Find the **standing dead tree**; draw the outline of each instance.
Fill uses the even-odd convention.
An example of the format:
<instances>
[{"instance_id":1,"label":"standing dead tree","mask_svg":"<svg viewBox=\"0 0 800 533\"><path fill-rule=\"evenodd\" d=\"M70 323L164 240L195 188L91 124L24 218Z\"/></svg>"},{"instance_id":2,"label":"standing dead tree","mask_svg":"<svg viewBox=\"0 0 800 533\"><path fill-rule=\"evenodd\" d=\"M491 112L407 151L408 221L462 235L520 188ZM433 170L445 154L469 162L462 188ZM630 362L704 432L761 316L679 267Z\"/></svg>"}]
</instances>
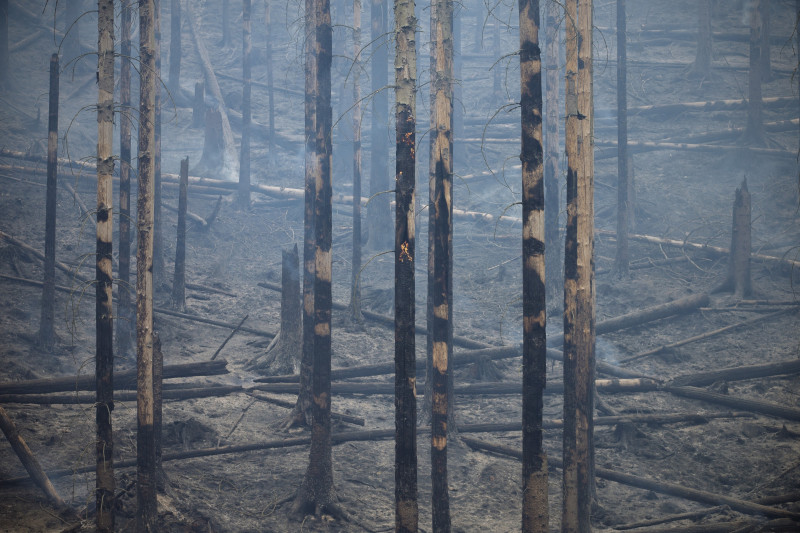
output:
<instances>
[{"instance_id":1,"label":"standing dead tree","mask_svg":"<svg viewBox=\"0 0 800 533\"><path fill-rule=\"evenodd\" d=\"M545 206L543 168L541 51L539 44L540 19L539 0L519 0L521 112L522 214L523 219L522 242L523 339L522 430L523 435L522 476L523 499L522 504L522 532L548 532L548 468L542 438L543 394L546 383L546 311L544 214Z\"/></svg>"},{"instance_id":2,"label":"standing dead tree","mask_svg":"<svg viewBox=\"0 0 800 533\"><path fill-rule=\"evenodd\" d=\"M8 7L8 0L0 0L0 87L5 87L8 83L9 48L8 44L9 40Z\"/></svg>"},{"instance_id":3,"label":"standing dead tree","mask_svg":"<svg viewBox=\"0 0 800 533\"><path fill-rule=\"evenodd\" d=\"M162 193L161 164L162 95L161 62L161 10L162 0L154 0L155 75L156 79L153 165L154 173L153 177L154 195L153 271L154 287L160 291L166 287L165 262L163 240Z\"/></svg>"},{"instance_id":4,"label":"standing dead tree","mask_svg":"<svg viewBox=\"0 0 800 533\"><path fill-rule=\"evenodd\" d=\"M123 2L120 9L121 46L120 71L120 134L119 228L118 291L118 301L116 327L116 352L124 356L130 353L133 327L133 312L130 287L131 221L130 199L131 187L131 116L132 110L131 87L131 27L132 5L128 2Z\"/></svg>"},{"instance_id":5,"label":"standing dead tree","mask_svg":"<svg viewBox=\"0 0 800 533\"><path fill-rule=\"evenodd\" d=\"M332 300L331 279L332 205L331 164L332 146L331 72L332 52L332 34L330 0L313 0L316 58L315 149L313 170L314 178L314 229L315 255L314 296L312 394L312 436L308 468L292 505L292 514L305 514L310 511L317 516L324 512L339 517L344 516L337 506L333 482L331 431L331 320Z\"/></svg>"},{"instance_id":6,"label":"standing dead tree","mask_svg":"<svg viewBox=\"0 0 800 533\"><path fill-rule=\"evenodd\" d=\"M762 107L763 109L761 82L762 84L762 49L763 43L762 34L764 29L763 24L762 13L767 0L755 0L751 3L750 14L749 68L747 120L746 130L742 138L743 143L758 146L767 145L764 133Z\"/></svg>"},{"instance_id":7,"label":"standing dead tree","mask_svg":"<svg viewBox=\"0 0 800 533\"><path fill-rule=\"evenodd\" d=\"M395 532L416 532L418 527L416 426L415 308L415 218L415 171L416 81L417 67L415 33L416 25L414 0L394 0L394 30L396 51L394 64L395 76L396 162L395 180L396 184L395 251L395 498ZM434 528L437 532L436 507L434 503ZM434 475L434 502L438 492ZM432 470L440 467L436 462ZM445 403L445 427L446 432L446 407Z\"/></svg>"},{"instance_id":8,"label":"standing dead tree","mask_svg":"<svg viewBox=\"0 0 800 533\"><path fill-rule=\"evenodd\" d=\"M616 249L614 269L618 276L626 278L629 274L628 221L629 206L628 199L629 188L628 181L628 159L627 144L628 140L627 121L627 85L626 20L626 7L625 0L617 0L617 22L616 33L617 55L617 138L617 167L618 171L617 192L617 228Z\"/></svg>"},{"instance_id":9,"label":"standing dead tree","mask_svg":"<svg viewBox=\"0 0 800 533\"><path fill-rule=\"evenodd\" d=\"M592 68L592 0L568 0L566 17L567 45L566 105L567 127L566 140L568 165L567 178L567 219L565 249L564 313L564 384L563 479L562 530L566 532L590 532L590 510L593 493L593 441L592 437L594 354L593 211Z\"/></svg>"},{"instance_id":10,"label":"standing dead tree","mask_svg":"<svg viewBox=\"0 0 800 533\"><path fill-rule=\"evenodd\" d=\"M57 158L59 90L59 58L55 52L50 58L50 70L47 174L45 236L44 283L42 297L41 317L39 335L39 342L43 349L48 350L52 349L54 342L55 258L55 242L57 195Z\"/></svg>"},{"instance_id":11,"label":"standing dead tree","mask_svg":"<svg viewBox=\"0 0 800 533\"><path fill-rule=\"evenodd\" d=\"M751 257L751 200L746 181L744 179L740 187L736 189L733 211L732 232L730 252L728 258L728 270L726 280L715 290L719 292L732 291L739 298L750 296L752 292L750 263Z\"/></svg>"},{"instance_id":12,"label":"standing dead tree","mask_svg":"<svg viewBox=\"0 0 800 533\"><path fill-rule=\"evenodd\" d=\"M136 528L138 532L156 531L157 506L156 497L156 455L155 438L153 324L153 271L154 177L156 101L157 84L155 27L155 0L139 0L140 88L138 150L137 243L136 324L137 372L137 499Z\"/></svg>"},{"instance_id":13,"label":"standing dead tree","mask_svg":"<svg viewBox=\"0 0 800 533\"><path fill-rule=\"evenodd\" d=\"M274 102L273 69L273 46L272 41L273 37L271 19L271 0L266 0L265 13L265 25L266 55L265 59L267 75L268 104L269 114L269 125L268 148L271 153L275 135L274 113L275 109Z\"/></svg>"},{"instance_id":14,"label":"standing dead tree","mask_svg":"<svg viewBox=\"0 0 800 533\"><path fill-rule=\"evenodd\" d=\"M238 199L240 208L245 209L249 208L250 200L250 150L251 116L251 54L252 50L251 37L251 0L243 0L242 35L243 94L242 99L242 132L240 154L239 183L239 190Z\"/></svg>"},{"instance_id":15,"label":"standing dead tree","mask_svg":"<svg viewBox=\"0 0 800 533\"><path fill-rule=\"evenodd\" d=\"M362 245L361 203L362 163L361 126L362 121L360 84L361 54L361 16L362 4L361 0L353 0L353 55L354 59L353 72L353 97L354 101L353 114L353 187L352 218L353 222L352 235L351 284L351 298L349 307L350 317L354 322L361 322L363 318L361 312L361 290L359 280L362 261Z\"/></svg>"},{"instance_id":16,"label":"standing dead tree","mask_svg":"<svg viewBox=\"0 0 800 533\"><path fill-rule=\"evenodd\" d=\"M546 283L548 300L552 300L551 308L560 307L560 303L556 305L557 300L561 300L563 285L559 220L560 205L559 178L559 28L558 22L560 5L556 2L548 0L546 4L545 56L546 72L546 94L544 127L545 131L545 160L544 171L545 193L545 259Z\"/></svg>"},{"instance_id":17,"label":"standing dead tree","mask_svg":"<svg viewBox=\"0 0 800 533\"><path fill-rule=\"evenodd\" d=\"M180 93L180 74L182 53L181 44L181 0L171 0L170 9L170 34L169 77L168 84L173 97L177 98Z\"/></svg>"},{"instance_id":18,"label":"standing dead tree","mask_svg":"<svg viewBox=\"0 0 800 533\"><path fill-rule=\"evenodd\" d=\"M186 225L188 186L188 171L189 157L181 160L180 173L179 198L178 211L176 253L174 268L174 274L172 292L172 304L174 309L180 312L185 312L186 308L185 301L185 261L186 239Z\"/></svg>"},{"instance_id":19,"label":"standing dead tree","mask_svg":"<svg viewBox=\"0 0 800 533\"><path fill-rule=\"evenodd\" d=\"M712 50L712 29L711 25L712 13L712 0L700 0L696 2L698 13L697 47L695 60L689 68L687 72L687 77L700 80L701 82L709 76L711 68Z\"/></svg>"},{"instance_id":20,"label":"standing dead tree","mask_svg":"<svg viewBox=\"0 0 800 533\"><path fill-rule=\"evenodd\" d=\"M98 0L98 68L97 72L98 92L97 117L98 133L97 154L96 269L96 355L95 359L96 395L96 523L98 531L114 531L115 487L113 463L113 439L111 414L114 408L113 393L113 302L112 298L113 278L112 264L113 238L113 188L112 177L114 169L113 144L114 46L114 0Z\"/></svg>"}]
</instances>

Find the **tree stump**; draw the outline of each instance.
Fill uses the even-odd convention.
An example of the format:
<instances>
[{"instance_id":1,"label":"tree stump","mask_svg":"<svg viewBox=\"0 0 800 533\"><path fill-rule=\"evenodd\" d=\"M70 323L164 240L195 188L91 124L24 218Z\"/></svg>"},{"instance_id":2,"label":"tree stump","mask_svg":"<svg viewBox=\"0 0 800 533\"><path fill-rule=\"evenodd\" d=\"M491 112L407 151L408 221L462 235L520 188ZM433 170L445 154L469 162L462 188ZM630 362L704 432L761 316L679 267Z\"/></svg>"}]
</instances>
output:
<instances>
[{"instance_id":1,"label":"tree stump","mask_svg":"<svg viewBox=\"0 0 800 533\"><path fill-rule=\"evenodd\" d=\"M208 109L205 113L205 128L203 154L198 165L193 171L201 174L212 173L216 173L222 170L224 149L224 140L222 134L222 117L221 112L217 109Z\"/></svg>"},{"instance_id":2,"label":"tree stump","mask_svg":"<svg viewBox=\"0 0 800 533\"><path fill-rule=\"evenodd\" d=\"M739 298L751 295L752 291L750 262L751 250L751 201L745 178L742 183L741 187L736 189L735 200L733 207L733 219L732 236L727 277L723 284L717 288L714 292L733 292Z\"/></svg>"}]
</instances>

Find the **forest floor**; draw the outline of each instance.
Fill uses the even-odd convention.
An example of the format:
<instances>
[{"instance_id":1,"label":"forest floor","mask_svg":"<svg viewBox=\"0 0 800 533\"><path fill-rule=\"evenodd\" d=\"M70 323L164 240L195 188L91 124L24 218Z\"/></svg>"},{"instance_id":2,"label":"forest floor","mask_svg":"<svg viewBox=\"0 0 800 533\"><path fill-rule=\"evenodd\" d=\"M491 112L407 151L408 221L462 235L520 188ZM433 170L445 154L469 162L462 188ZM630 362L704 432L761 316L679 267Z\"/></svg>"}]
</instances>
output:
<instances>
[{"instance_id":1,"label":"forest floor","mask_svg":"<svg viewBox=\"0 0 800 533\"><path fill-rule=\"evenodd\" d=\"M678 396L665 391L601 393L597 416L683 413L696 416L679 422L602 425L595 429L596 467L749 501L790 495L772 507L800 513L800 380L796 374L717 382L705 387L733 399L763 400L791 409L784 419ZM634 154L637 205L635 233L728 248L734 192L745 177L752 197L753 252L796 261L800 258L798 127L768 132L769 154L739 146L735 129L747 123L742 110L630 115L630 140L677 142L697 133L726 132L719 144L738 149L662 150ZM286 502L298 487L308 463L308 445L163 462L168 488L159 497L160 531L392 531L394 459L392 438L335 443L333 453L335 492L351 521L322 518L290 519ZM714 294L704 308L597 337L597 360L614 365L633 355L773 312L767 319L619 365L621 369L665 383L676 377L744 365L796 361L800 355L800 318L796 310L800 273L788 266L753 260L753 299L772 304L744 304L729 294ZM258 283L280 284L281 252L303 242L301 202L253 193L251 209L241 212L229 196L208 230L189 224L186 281L230 294L187 289L187 314L236 324L248 313L246 326L275 333L280 323L280 294ZM695 3L647 1L629 4L629 106L747 97L747 42L715 40L713 71L702 81L687 79L685 69L694 58L694 41L657 38L643 29L695 29ZM519 531L521 478L519 460L472 449L464 436L521 449L521 431L468 434L469 424L521 421L520 395L482 394L456 396L456 424L466 429L450 440L448 466L453 531ZM454 242L455 334L490 345L515 345L521 341L520 226L512 222L487 223L456 218ZM58 345L50 354L37 344L41 289L0 277L0 382L92 374L94 351L93 289L58 271L57 283L75 290L56 293ZM690 295L710 293L726 277L727 258L686 248L631 241L632 275L622 280L611 273L616 241L601 231L595 238L597 322ZM164 454L310 435L307 429L280 430L289 410L242 393L164 402ZM514 55L488 70L501 55L517 50L513 30L487 24L481 46L474 31L486 15L472 7L462 17L464 138L517 138L519 111L502 112L485 131L482 125L519 90ZM276 94L276 129L285 140L269 153L260 133L253 140L253 182L302 189L302 76L295 5L275 7ZM692 512L692 516L633 531L696 525L723 532L767 519L730 508L598 478L593 530L614 531L640 521ZM94 410L91 404L2 403L47 472L91 466L94 455ZM48 63L53 32L11 54L14 76L0 98L0 148L45 155ZM455 208L518 216L518 144L465 143L456 167ZM0 230L42 250L44 241L44 164L0 156ZM96 142L94 60L90 55L62 72L59 156L90 159ZM0 532L63 531L69 527L31 482L8 482L26 473L6 442L0 443ZM774 1L771 30L786 43L772 46L773 79L763 85L764 97L793 97L791 104L764 106L765 123L798 118L793 2ZM372 321L354 327L343 311L333 311L333 368L393 361L393 330ZM614 2L596 7L596 141L614 141L615 73L613 39ZM232 330L156 313L166 364L208 361ZM57 258L87 277L93 277L94 229L66 189L58 189ZM207 1L192 3L229 107L237 110L240 99L241 47L238 30L229 44L219 47L220 19ZM251 387L260 375L244 369L247 362L263 353L270 339L240 330L222 350L229 374L168 381L208 387L218 384ZM204 132L191 126L191 108L181 106L164 114L163 172L177 173L180 158L200 161ZM334 432L394 429L392 395L333 394L332 410L366 419L364 428L334 423ZM333 218L334 301L349 302L352 227L349 207L339 203ZM390 316L393 296L392 255L376 255L361 273L365 309ZM596 149L595 227L615 230L616 160ZM118 461L136 458L135 401L120 400L114 410L115 455ZM57 491L81 514L93 508L94 473L74 473L53 478ZM0 240L0 275L42 280L42 264L29 253ZM34 23L21 0L11 0L12 42L20 42L32 31L53 28L52 2ZM420 530L430 531L430 462L428 434L419 432ZM117 473L119 530L132 530L136 470L122 467ZM349 133L341 125L335 146L334 193L351 194ZM427 209L417 219L417 318L424 325ZM188 94L203 75L186 22L183 26L183 92ZM748 35L741 9L718 2L713 29ZM93 206L94 180L84 172L64 170L62 182L73 185L86 205ZM171 284L177 215L163 210L167 285ZM560 522L561 472L550 470L550 525L557 532ZM497 362L493 381L521 382L520 357ZM213 211L218 195L190 191L189 210L204 217ZM264 81L264 37L254 22L254 80ZM267 124L266 90L254 87L254 121ZM561 432L548 428L544 440L549 458L561 458ZM546 395L545 420L562 418L561 395ZM479 369L465 366L454 373L457 387L478 381ZM549 334L557 335L562 327L557 296L550 304ZM84 46L94 42L91 14L79 23ZM350 88L337 79L338 109L349 109ZM117 372L135 367L134 353L116 353ZM427 124L427 88L420 89L420 124ZM500 5L494 15L503 22L515 20L511 6ZM561 381L561 364L548 363L548 382ZM164 2L163 41L169 43L169 2ZM167 289L156 294L156 308L171 308ZM391 389L391 375L348 380L383 383ZM177 206L176 189L164 187L164 202ZM424 358L425 336L417 335L417 357ZM253 20L264 21L263 3L257 2ZM500 92L492 90L496 68L501 73ZM334 70L346 75L348 66L340 59ZM424 19L418 43L428 41ZM427 61L427 45L420 46L420 61ZM293 393L270 396L293 402ZM367 248L364 261L380 251Z\"/></svg>"}]
</instances>

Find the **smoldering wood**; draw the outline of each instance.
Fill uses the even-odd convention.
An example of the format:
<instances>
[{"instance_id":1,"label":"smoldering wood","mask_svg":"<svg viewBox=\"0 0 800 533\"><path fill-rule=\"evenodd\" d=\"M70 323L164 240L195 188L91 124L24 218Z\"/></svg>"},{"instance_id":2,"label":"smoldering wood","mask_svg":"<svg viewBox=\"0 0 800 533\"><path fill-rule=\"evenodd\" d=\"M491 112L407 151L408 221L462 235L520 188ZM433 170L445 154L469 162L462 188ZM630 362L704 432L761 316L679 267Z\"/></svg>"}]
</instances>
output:
<instances>
[{"instance_id":1,"label":"smoldering wood","mask_svg":"<svg viewBox=\"0 0 800 533\"><path fill-rule=\"evenodd\" d=\"M56 263L55 254L57 194L57 154L58 132L59 96L59 60L58 55L53 53L50 60L50 75L48 123L47 182L45 221L45 256L38 255L44 262L44 273L40 321L39 342L45 350L51 349L55 341L54 324L54 300L55 268ZM0 237L9 238L0 232Z\"/></svg>"},{"instance_id":2,"label":"smoldering wood","mask_svg":"<svg viewBox=\"0 0 800 533\"><path fill-rule=\"evenodd\" d=\"M0 383L0 394L31 394L76 391L95 391L95 376L84 375L52 378L46 378L13 382ZM227 360L222 359L212 361L163 366L163 379L167 379L228 374ZM130 370L116 373L114 381L116 390L135 388L136 380L136 370Z\"/></svg>"},{"instance_id":3,"label":"smoldering wood","mask_svg":"<svg viewBox=\"0 0 800 533\"><path fill-rule=\"evenodd\" d=\"M747 514L762 515L775 518L789 518L795 520L800 520L800 513L790 511L743 500L723 495L686 487L673 483L652 480L596 466L595 473L597 477L616 482L622 484L707 504L716 505L726 505L732 509ZM491 443L464 436L463 441L473 449L483 450L513 458L520 459L522 454L518 449L503 445ZM554 456L549 463L553 468L562 468L562 461Z\"/></svg>"},{"instance_id":4,"label":"smoldering wood","mask_svg":"<svg viewBox=\"0 0 800 533\"><path fill-rule=\"evenodd\" d=\"M172 305L177 311L184 312L186 308L185 297L185 265L186 243L186 228L188 185L188 171L189 161L188 157L181 161L180 172L180 179L178 213L178 217L176 233L176 256L174 266L174 272L172 292ZM173 1L173 8L180 2Z\"/></svg>"},{"instance_id":5,"label":"smoldering wood","mask_svg":"<svg viewBox=\"0 0 800 533\"><path fill-rule=\"evenodd\" d=\"M59 495L36 458L19 432L13 421L8 415L4 408L0 405L0 428L28 473L30 477L45 494L52 504L60 511L65 512L69 512L71 518L75 518L75 514L72 510Z\"/></svg>"},{"instance_id":6,"label":"smoldering wood","mask_svg":"<svg viewBox=\"0 0 800 533\"><path fill-rule=\"evenodd\" d=\"M252 391L247 394L259 400L283 407L293 409L296 402L287 401L261 394L255 391ZM332 411L331 416L332 420L334 420L361 426L365 426L365 421L363 418Z\"/></svg>"},{"instance_id":7,"label":"smoldering wood","mask_svg":"<svg viewBox=\"0 0 800 533\"><path fill-rule=\"evenodd\" d=\"M685 339L657 347L620 360L618 364L624 364L647 357L691 343L710 338L714 336L768 319L774 318L792 310L790 309L784 309L771 313L753 318L710 331Z\"/></svg>"}]
</instances>

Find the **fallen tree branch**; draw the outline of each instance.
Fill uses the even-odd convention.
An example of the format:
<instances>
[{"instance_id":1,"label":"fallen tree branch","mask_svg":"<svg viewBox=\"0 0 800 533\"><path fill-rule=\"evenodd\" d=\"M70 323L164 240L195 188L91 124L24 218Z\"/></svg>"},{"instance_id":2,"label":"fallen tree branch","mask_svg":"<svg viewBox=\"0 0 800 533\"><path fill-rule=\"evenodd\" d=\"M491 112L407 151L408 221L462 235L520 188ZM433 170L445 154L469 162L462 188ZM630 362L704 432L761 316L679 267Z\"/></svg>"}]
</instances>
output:
<instances>
[{"instance_id":1,"label":"fallen tree branch","mask_svg":"<svg viewBox=\"0 0 800 533\"><path fill-rule=\"evenodd\" d=\"M708 385L720 381L733 381L800 373L800 359L795 360L759 365L738 366L719 370L689 374L675 377L669 382L668 386L694 386L696 387Z\"/></svg>"},{"instance_id":2,"label":"fallen tree branch","mask_svg":"<svg viewBox=\"0 0 800 533\"><path fill-rule=\"evenodd\" d=\"M236 294L226 291L212 287L205 286L197 284L190 283L186 283L185 286L187 289L191 289L196 291L205 292L223 295L236 298L237 296Z\"/></svg>"},{"instance_id":3,"label":"fallen tree branch","mask_svg":"<svg viewBox=\"0 0 800 533\"><path fill-rule=\"evenodd\" d=\"M236 324L195 316L166 309L154 308L154 312L157 313L184 319L197 322L231 329L236 328ZM268 338L273 338L275 334L267 331L242 326L238 330L247 332L251 334Z\"/></svg>"},{"instance_id":4,"label":"fallen tree branch","mask_svg":"<svg viewBox=\"0 0 800 533\"><path fill-rule=\"evenodd\" d=\"M249 316L247 313L238 324L223 342L220 346L215 352L212 356L210 360L212 361L216 359L216 358L225 346L230 340L241 328Z\"/></svg>"},{"instance_id":5,"label":"fallen tree branch","mask_svg":"<svg viewBox=\"0 0 800 533\"><path fill-rule=\"evenodd\" d=\"M662 390L680 396L718 404L785 419L797 422L800 422L800 408L796 408L765 401L734 397L705 390L700 388L685 386L664 386Z\"/></svg>"},{"instance_id":6,"label":"fallen tree branch","mask_svg":"<svg viewBox=\"0 0 800 533\"><path fill-rule=\"evenodd\" d=\"M73 376L0 383L0 394L28 394L75 391L95 391L95 375L84 375L82 376ZM171 365L164 365L163 370L163 379L218 375L227 374L227 361L221 359L216 361L201 362ZM116 389L136 388L136 369L127 371L115 373L114 380Z\"/></svg>"},{"instance_id":7,"label":"fallen tree branch","mask_svg":"<svg viewBox=\"0 0 800 533\"><path fill-rule=\"evenodd\" d=\"M9 243L20 248L33 255L41 261L44 262L44 254L35 249L26 243L0 230L0 240L4 240ZM90 283L89 278L81 275L75 269L71 269L56 259L55 263L55 267L69 275L85 283Z\"/></svg>"},{"instance_id":8,"label":"fallen tree branch","mask_svg":"<svg viewBox=\"0 0 800 533\"><path fill-rule=\"evenodd\" d=\"M710 331L695 336L658 347L620 360L618 364L624 364L650 356L657 354L663 351L673 349L691 343L706 339L723 333L732 330L759 322L795 310L791 308L787 308L768 314L759 316L743 321Z\"/></svg>"},{"instance_id":9,"label":"fallen tree branch","mask_svg":"<svg viewBox=\"0 0 800 533\"><path fill-rule=\"evenodd\" d=\"M38 405L65 405L94 404L97 396L93 393L74 392L67 394L8 394L0 395L0 403L12 403ZM240 386L206 386L198 387L198 384L186 384L196 388L172 388L165 384L162 393L162 400L182 400L212 397L222 397L245 390ZM127 390L114 390L114 402L135 402L137 398L137 391Z\"/></svg>"},{"instance_id":10,"label":"fallen tree branch","mask_svg":"<svg viewBox=\"0 0 800 533\"><path fill-rule=\"evenodd\" d=\"M252 391L248 393L256 399L286 408L293 409L296 403L295 401L287 401L260 394L255 391ZM365 426L365 419L363 418L341 413L331 411L331 416L332 419L360 426Z\"/></svg>"},{"instance_id":11,"label":"fallen tree branch","mask_svg":"<svg viewBox=\"0 0 800 533\"><path fill-rule=\"evenodd\" d=\"M726 505L735 510L745 514L760 515L776 518L789 518L795 520L800 520L800 513L767 506L727 496L681 486L673 483L652 480L600 467L595 467L595 476L627 485L663 494L679 497L693 501L714 505ZM487 451L514 458L521 459L522 454L521 450L503 445L490 443L469 437L461 436L462 441L474 449ZM550 467L560 468L564 465L561 460L556 457L548 457L548 463Z\"/></svg>"},{"instance_id":12,"label":"fallen tree branch","mask_svg":"<svg viewBox=\"0 0 800 533\"><path fill-rule=\"evenodd\" d=\"M187 210L186 212L186 216L198 223L201 227L205 227L207 224L206 220L201 216ZM171 211L176 213L178 212L178 208L171 205L167 203L162 200L162 206Z\"/></svg>"}]
</instances>

